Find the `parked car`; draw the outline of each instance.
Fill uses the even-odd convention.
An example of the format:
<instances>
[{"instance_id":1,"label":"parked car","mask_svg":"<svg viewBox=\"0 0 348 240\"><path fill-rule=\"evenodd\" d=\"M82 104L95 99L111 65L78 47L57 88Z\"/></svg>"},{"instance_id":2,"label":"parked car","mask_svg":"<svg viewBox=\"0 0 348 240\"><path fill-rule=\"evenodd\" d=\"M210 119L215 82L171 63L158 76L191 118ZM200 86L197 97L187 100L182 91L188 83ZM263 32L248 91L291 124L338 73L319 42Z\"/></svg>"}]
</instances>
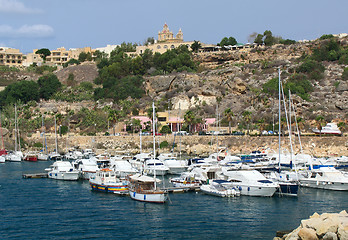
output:
<instances>
[{"instance_id":1,"label":"parked car","mask_svg":"<svg viewBox=\"0 0 348 240\"><path fill-rule=\"evenodd\" d=\"M245 133L243 132L233 132L232 135L245 135Z\"/></svg>"}]
</instances>

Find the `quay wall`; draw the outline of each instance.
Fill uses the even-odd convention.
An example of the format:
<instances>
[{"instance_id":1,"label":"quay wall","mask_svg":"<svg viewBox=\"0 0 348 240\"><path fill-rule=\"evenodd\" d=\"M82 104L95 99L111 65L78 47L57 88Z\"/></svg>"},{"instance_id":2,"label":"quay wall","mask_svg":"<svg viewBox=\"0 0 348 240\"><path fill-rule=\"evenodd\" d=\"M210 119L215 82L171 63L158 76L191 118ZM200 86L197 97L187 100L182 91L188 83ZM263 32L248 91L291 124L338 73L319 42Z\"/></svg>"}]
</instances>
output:
<instances>
[{"instance_id":1,"label":"quay wall","mask_svg":"<svg viewBox=\"0 0 348 240\"><path fill-rule=\"evenodd\" d=\"M180 136L167 135L163 136L156 136L156 144L167 141L170 147L159 151L167 151L172 147L174 140L176 145L175 152L181 152L192 155L208 155L209 153L216 152L217 147L226 147L231 154L249 153L255 150L265 150L271 152L278 152L278 136L196 136L198 135ZM75 147L79 147L80 149L91 148L100 153L107 151L111 154L119 152L134 154L140 152L140 136L136 135L128 135L124 136L66 136L58 137L59 152L66 151L67 148ZM348 136L301 136L301 141L303 152L319 157L348 156ZM142 136L142 151L152 151L153 136ZM295 153L299 153L301 149L300 141L293 136L293 149ZM281 140L282 149L286 149L290 150L289 137L282 137ZM55 138L52 136L47 138L48 149L53 151L55 144ZM39 138L32 138L31 141L38 142L43 141Z\"/></svg>"}]
</instances>

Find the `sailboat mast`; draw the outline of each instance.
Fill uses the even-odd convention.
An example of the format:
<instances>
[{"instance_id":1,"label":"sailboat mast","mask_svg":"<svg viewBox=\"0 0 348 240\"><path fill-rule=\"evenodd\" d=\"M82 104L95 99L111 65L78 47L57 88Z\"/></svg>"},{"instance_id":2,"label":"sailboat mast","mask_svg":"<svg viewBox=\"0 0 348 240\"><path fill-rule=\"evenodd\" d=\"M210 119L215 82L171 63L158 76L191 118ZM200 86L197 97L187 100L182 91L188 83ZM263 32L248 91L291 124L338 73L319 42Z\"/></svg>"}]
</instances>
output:
<instances>
[{"instance_id":1,"label":"sailboat mast","mask_svg":"<svg viewBox=\"0 0 348 240\"><path fill-rule=\"evenodd\" d=\"M58 148L57 137L57 133L56 120L56 116L54 117L55 123L55 152L58 153Z\"/></svg>"},{"instance_id":2,"label":"sailboat mast","mask_svg":"<svg viewBox=\"0 0 348 240\"><path fill-rule=\"evenodd\" d=\"M17 152L17 112L16 103L15 106L15 152Z\"/></svg>"},{"instance_id":3,"label":"sailboat mast","mask_svg":"<svg viewBox=\"0 0 348 240\"><path fill-rule=\"evenodd\" d=\"M279 77L278 75L279 81L278 80L279 87L278 85L279 92L278 90L279 98L279 109L278 113L279 117L278 121L279 125L278 132L279 130L278 134L279 148L278 152L279 150L279 160L278 158L279 169L280 171L281 162L280 164L281 152L281 83L280 72L280 68L278 68L278 73Z\"/></svg>"},{"instance_id":4,"label":"sailboat mast","mask_svg":"<svg viewBox=\"0 0 348 240\"><path fill-rule=\"evenodd\" d=\"M44 116L42 113L42 132L43 136L42 134L43 138L43 144L42 153L44 153L45 143L45 137L44 122Z\"/></svg>"},{"instance_id":5,"label":"sailboat mast","mask_svg":"<svg viewBox=\"0 0 348 240\"><path fill-rule=\"evenodd\" d=\"M155 147L155 130L156 132L155 127L155 108L154 101L152 105L153 111L153 160L155 164L155 158L156 154ZM156 190L157 185L156 187L156 171L155 166L157 165L154 165L154 187Z\"/></svg>"}]
</instances>

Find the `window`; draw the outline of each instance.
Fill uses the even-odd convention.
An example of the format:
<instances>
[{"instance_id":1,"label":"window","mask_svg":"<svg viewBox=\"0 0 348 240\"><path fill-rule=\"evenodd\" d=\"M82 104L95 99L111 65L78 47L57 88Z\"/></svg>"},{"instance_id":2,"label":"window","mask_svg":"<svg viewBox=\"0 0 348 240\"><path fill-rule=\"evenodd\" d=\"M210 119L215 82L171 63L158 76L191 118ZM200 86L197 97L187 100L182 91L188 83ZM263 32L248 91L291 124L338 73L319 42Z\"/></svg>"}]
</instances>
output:
<instances>
[{"instance_id":1,"label":"window","mask_svg":"<svg viewBox=\"0 0 348 240\"><path fill-rule=\"evenodd\" d=\"M164 45L164 48L167 49L169 47L166 45Z\"/></svg>"},{"instance_id":2,"label":"window","mask_svg":"<svg viewBox=\"0 0 348 240\"><path fill-rule=\"evenodd\" d=\"M159 45L158 44L157 49L160 49L162 47Z\"/></svg>"},{"instance_id":3,"label":"window","mask_svg":"<svg viewBox=\"0 0 348 240\"><path fill-rule=\"evenodd\" d=\"M166 117L158 117L158 121L163 122L165 122L166 121Z\"/></svg>"},{"instance_id":4,"label":"window","mask_svg":"<svg viewBox=\"0 0 348 240\"><path fill-rule=\"evenodd\" d=\"M173 45L171 45L171 49L174 49L176 47Z\"/></svg>"}]
</instances>

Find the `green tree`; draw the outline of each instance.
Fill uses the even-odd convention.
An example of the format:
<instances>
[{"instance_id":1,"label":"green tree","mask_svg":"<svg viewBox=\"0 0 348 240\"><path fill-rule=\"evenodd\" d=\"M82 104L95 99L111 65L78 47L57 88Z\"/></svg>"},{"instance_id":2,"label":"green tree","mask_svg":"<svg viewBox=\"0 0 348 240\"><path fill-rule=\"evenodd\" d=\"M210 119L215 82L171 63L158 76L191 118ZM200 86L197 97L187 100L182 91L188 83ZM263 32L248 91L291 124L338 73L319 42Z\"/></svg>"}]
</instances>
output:
<instances>
[{"instance_id":1,"label":"green tree","mask_svg":"<svg viewBox=\"0 0 348 240\"><path fill-rule=\"evenodd\" d=\"M201 43L198 41L194 40L194 43L191 44L191 47L192 51L197 53L198 51L201 47Z\"/></svg>"},{"instance_id":2,"label":"green tree","mask_svg":"<svg viewBox=\"0 0 348 240\"><path fill-rule=\"evenodd\" d=\"M232 46L236 45L237 43L236 39L233 37L228 37L230 38L224 37L220 42L218 45L221 47L227 46L231 45Z\"/></svg>"},{"instance_id":3,"label":"green tree","mask_svg":"<svg viewBox=\"0 0 348 240\"><path fill-rule=\"evenodd\" d=\"M234 114L231 109L232 108L227 108L226 110L225 108L224 114L226 117L229 123L229 134L231 134L231 125L232 119L234 115Z\"/></svg>"},{"instance_id":4,"label":"green tree","mask_svg":"<svg viewBox=\"0 0 348 240\"><path fill-rule=\"evenodd\" d=\"M39 86L36 82L32 81L19 81L21 82L16 82L7 86L4 90L0 92L0 106L4 106L11 103L15 103L18 101L20 101L24 103L27 103L31 101L38 101L39 99Z\"/></svg>"},{"instance_id":5,"label":"green tree","mask_svg":"<svg viewBox=\"0 0 348 240\"><path fill-rule=\"evenodd\" d=\"M73 73L69 73L67 80L67 85L70 86L75 86L76 84L75 78Z\"/></svg>"},{"instance_id":6,"label":"green tree","mask_svg":"<svg viewBox=\"0 0 348 240\"><path fill-rule=\"evenodd\" d=\"M270 46L274 44L275 42L275 38L273 36L272 32L270 30L266 30L263 35L264 35L264 43L266 46Z\"/></svg>"},{"instance_id":7,"label":"green tree","mask_svg":"<svg viewBox=\"0 0 348 240\"><path fill-rule=\"evenodd\" d=\"M316 117L315 119L317 126L318 129L319 131L321 137L321 131L323 126L325 126L326 122L325 123L325 118L322 116L320 115Z\"/></svg>"},{"instance_id":8,"label":"green tree","mask_svg":"<svg viewBox=\"0 0 348 240\"><path fill-rule=\"evenodd\" d=\"M256 38L254 39L254 43L261 45L263 44L263 35L261 34L257 34Z\"/></svg>"},{"instance_id":9,"label":"green tree","mask_svg":"<svg viewBox=\"0 0 348 240\"><path fill-rule=\"evenodd\" d=\"M193 111L189 110L185 113L184 117L185 123L187 123L189 127L189 132L192 132L192 124L196 123L195 122L195 119L196 117Z\"/></svg>"},{"instance_id":10,"label":"green tree","mask_svg":"<svg viewBox=\"0 0 348 240\"><path fill-rule=\"evenodd\" d=\"M247 133L249 136L250 124L252 116L252 112L248 111L244 111L242 114L243 118L247 125Z\"/></svg>"},{"instance_id":11,"label":"green tree","mask_svg":"<svg viewBox=\"0 0 348 240\"><path fill-rule=\"evenodd\" d=\"M81 52L79 55L78 59L80 62L91 61L92 61L92 56L90 52Z\"/></svg>"},{"instance_id":12,"label":"green tree","mask_svg":"<svg viewBox=\"0 0 348 240\"><path fill-rule=\"evenodd\" d=\"M34 53L41 55L40 56L44 61L46 61L46 57L51 55L51 54L50 50L46 48L43 48L38 50Z\"/></svg>"},{"instance_id":13,"label":"green tree","mask_svg":"<svg viewBox=\"0 0 348 240\"><path fill-rule=\"evenodd\" d=\"M56 75L52 74L48 74L48 75L43 76L38 79L38 84L40 88L39 93L40 98L47 100L55 93L60 89L62 85L58 79Z\"/></svg>"},{"instance_id":14,"label":"green tree","mask_svg":"<svg viewBox=\"0 0 348 240\"><path fill-rule=\"evenodd\" d=\"M160 133L165 134L171 134L171 130L169 126L167 125L165 125L161 128Z\"/></svg>"}]
</instances>

